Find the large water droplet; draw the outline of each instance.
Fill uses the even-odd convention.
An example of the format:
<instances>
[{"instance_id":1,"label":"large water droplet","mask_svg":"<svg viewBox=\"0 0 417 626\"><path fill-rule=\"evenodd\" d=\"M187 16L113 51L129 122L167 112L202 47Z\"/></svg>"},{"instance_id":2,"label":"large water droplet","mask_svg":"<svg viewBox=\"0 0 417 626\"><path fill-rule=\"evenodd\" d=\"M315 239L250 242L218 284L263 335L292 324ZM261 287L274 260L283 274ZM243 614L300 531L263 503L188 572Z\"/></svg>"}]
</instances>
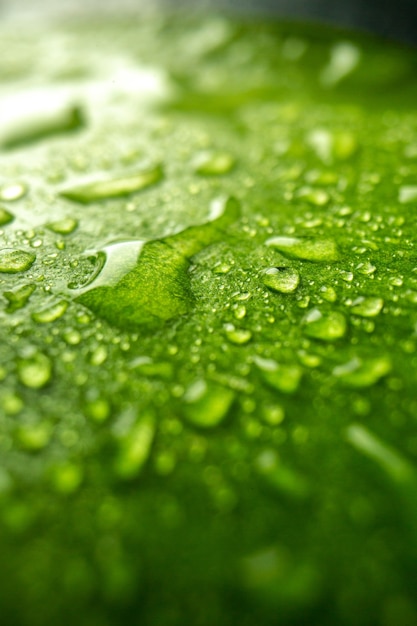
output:
<instances>
[{"instance_id":1,"label":"large water droplet","mask_svg":"<svg viewBox=\"0 0 417 626\"><path fill-rule=\"evenodd\" d=\"M263 379L269 386L284 393L293 394L298 388L303 374L301 367L295 364L281 364L271 359L266 359L259 357L255 357L254 361L259 369Z\"/></svg>"},{"instance_id":2,"label":"large water droplet","mask_svg":"<svg viewBox=\"0 0 417 626\"><path fill-rule=\"evenodd\" d=\"M382 298L374 297L360 297L352 302L351 308L351 312L362 317L376 317L381 311L384 305L384 301Z\"/></svg>"},{"instance_id":3,"label":"large water droplet","mask_svg":"<svg viewBox=\"0 0 417 626\"><path fill-rule=\"evenodd\" d=\"M66 108L52 112L48 115L45 115L32 118L25 118L16 120L10 128L3 132L0 140L0 144L3 149L10 149L19 147L23 145L33 143L52 136L74 131L84 126L85 122L83 113L80 107L75 106L70 108Z\"/></svg>"},{"instance_id":4,"label":"large water droplet","mask_svg":"<svg viewBox=\"0 0 417 626\"><path fill-rule=\"evenodd\" d=\"M187 390L184 396L184 413L187 419L194 425L203 428L212 428L218 426L227 416L234 400L235 396L233 391L210 381L200 379L193 383Z\"/></svg>"},{"instance_id":5,"label":"large water droplet","mask_svg":"<svg viewBox=\"0 0 417 626\"><path fill-rule=\"evenodd\" d=\"M32 313L32 318L35 322L40 323L50 323L58 319L63 316L66 311L68 307L68 301L62 300L40 311Z\"/></svg>"},{"instance_id":6,"label":"large water droplet","mask_svg":"<svg viewBox=\"0 0 417 626\"><path fill-rule=\"evenodd\" d=\"M252 334L250 330L245 329L237 328L232 324L226 324L224 328L225 328L226 335L229 341L237 345L243 345L249 342L252 338Z\"/></svg>"},{"instance_id":7,"label":"large water droplet","mask_svg":"<svg viewBox=\"0 0 417 626\"><path fill-rule=\"evenodd\" d=\"M289 293L293 293L298 287L300 280L300 275L295 269L287 267L273 267L265 270L262 275L262 280L263 284L273 291L286 294Z\"/></svg>"},{"instance_id":8,"label":"large water droplet","mask_svg":"<svg viewBox=\"0 0 417 626\"><path fill-rule=\"evenodd\" d=\"M145 243L140 241L118 243L107 247L101 252L105 259L101 269L87 286L82 288L77 300L96 314L110 323L123 329L141 326L155 327L171 319L187 313L193 304L193 296L191 291L189 269L192 257L207 246L223 239L228 228L237 218L240 212L239 203L233 198L221 198L212 203L211 221L199 226L192 226L177 234L161 240L156 240Z\"/></svg>"},{"instance_id":9,"label":"large water droplet","mask_svg":"<svg viewBox=\"0 0 417 626\"><path fill-rule=\"evenodd\" d=\"M335 242L330 239L317 239L306 237L302 238L281 236L271 238L266 241L266 245L270 246L278 250L286 256L291 258L316 262L332 262L339 259L339 253Z\"/></svg>"},{"instance_id":10,"label":"large water droplet","mask_svg":"<svg viewBox=\"0 0 417 626\"><path fill-rule=\"evenodd\" d=\"M134 424L132 428L120 438L119 445L119 451L114 466L116 474L121 478L126 479L132 479L138 475L149 457L155 433L155 421L153 415L149 413L141 416L138 422Z\"/></svg>"},{"instance_id":11,"label":"large water droplet","mask_svg":"<svg viewBox=\"0 0 417 626\"><path fill-rule=\"evenodd\" d=\"M52 364L49 358L45 355L39 352L34 354L29 358L22 359L18 361L17 368L18 377L21 383L27 387L33 389L39 389L45 386L50 381L52 374Z\"/></svg>"},{"instance_id":12,"label":"large water droplet","mask_svg":"<svg viewBox=\"0 0 417 626\"><path fill-rule=\"evenodd\" d=\"M36 255L22 250L18 250L10 248L6 248L0 251L0 272L5 273L15 273L24 272L30 269L36 259Z\"/></svg>"},{"instance_id":13,"label":"large water droplet","mask_svg":"<svg viewBox=\"0 0 417 626\"><path fill-rule=\"evenodd\" d=\"M76 202L86 204L116 197L123 197L142 190L159 182L163 176L163 171L160 165L154 167L130 174L125 174L108 178L104 178L71 187L61 192L62 196Z\"/></svg>"},{"instance_id":14,"label":"large water droplet","mask_svg":"<svg viewBox=\"0 0 417 626\"><path fill-rule=\"evenodd\" d=\"M377 357L363 359L356 357L344 364L335 368L332 374L339 378L346 386L357 388L363 388L371 386L379 381L383 377L387 375L391 370L391 361L387 356Z\"/></svg>"},{"instance_id":15,"label":"large water droplet","mask_svg":"<svg viewBox=\"0 0 417 626\"><path fill-rule=\"evenodd\" d=\"M345 336L347 329L346 317L341 313L333 311L324 313L317 309L313 309L304 317L304 332L307 336L325 341L335 341Z\"/></svg>"},{"instance_id":16,"label":"large water droplet","mask_svg":"<svg viewBox=\"0 0 417 626\"><path fill-rule=\"evenodd\" d=\"M24 183L18 182L13 183L7 183L0 187L0 200L7 201L15 201L20 199L26 195L28 191L28 187Z\"/></svg>"}]
</instances>

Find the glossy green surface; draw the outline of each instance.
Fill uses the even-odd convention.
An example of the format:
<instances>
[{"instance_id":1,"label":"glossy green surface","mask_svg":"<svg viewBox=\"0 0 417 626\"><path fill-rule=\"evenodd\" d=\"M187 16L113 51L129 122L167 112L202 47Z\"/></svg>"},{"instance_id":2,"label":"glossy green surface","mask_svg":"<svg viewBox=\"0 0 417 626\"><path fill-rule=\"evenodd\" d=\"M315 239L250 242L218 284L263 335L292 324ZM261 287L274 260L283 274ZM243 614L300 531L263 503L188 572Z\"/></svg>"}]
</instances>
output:
<instances>
[{"instance_id":1,"label":"glossy green surface","mask_svg":"<svg viewBox=\"0 0 417 626\"><path fill-rule=\"evenodd\" d=\"M415 382L417 375L417 265L416 240L417 170L416 53L393 45L330 30L284 24L240 23L209 16L202 18L156 18L108 24L83 23L33 29L21 26L0 30L0 324L0 601L2 620L9 626L120 626L126 624L153 626L407 626L417 623L417 451Z\"/></svg>"}]
</instances>

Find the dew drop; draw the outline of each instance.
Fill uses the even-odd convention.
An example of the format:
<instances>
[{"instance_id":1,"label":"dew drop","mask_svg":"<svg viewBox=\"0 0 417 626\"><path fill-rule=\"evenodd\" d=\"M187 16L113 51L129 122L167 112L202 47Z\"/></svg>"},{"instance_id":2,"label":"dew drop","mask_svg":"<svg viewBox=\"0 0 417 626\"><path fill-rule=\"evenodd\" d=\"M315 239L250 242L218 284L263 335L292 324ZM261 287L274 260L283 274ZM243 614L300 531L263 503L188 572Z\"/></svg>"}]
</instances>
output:
<instances>
[{"instance_id":1,"label":"dew drop","mask_svg":"<svg viewBox=\"0 0 417 626\"><path fill-rule=\"evenodd\" d=\"M68 303L66 300L62 300L40 311L33 313L31 317L35 322L40 323L50 323L55 321L63 316L66 311L68 307Z\"/></svg>"},{"instance_id":2,"label":"dew drop","mask_svg":"<svg viewBox=\"0 0 417 626\"><path fill-rule=\"evenodd\" d=\"M300 281L300 275L296 270L288 267L272 267L265 270L262 274L262 281L264 285L273 291L285 294L292 293L297 289Z\"/></svg>"},{"instance_id":3,"label":"dew drop","mask_svg":"<svg viewBox=\"0 0 417 626\"><path fill-rule=\"evenodd\" d=\"M42 422L37 424L26 425L19 428L17 437L20 445L26 450L34 452L39 451L46 447L50 442L52 434L52 425L46 422Z\"/></svg>"},{"instance_id":4,"label":"dew drop","mask_svg":"<svg viewBox=\"0 0 417 626\"><path fill-rule=\"evenodd\" d=\"M372 386L391 371L391 361L387 356L362 359L356 357L344 364L337 367L333 370L333 375L340 379L346 386L357 388L364 388Z\"/></svg>"},{"instance_id":5,"label":"dew drop","mask_svg":"<svg viewBox=\"0 0 417 626\"><path fill-rule=\"evenodd\" d=\"M184 412L185 416L189 422L198 427L205 428L212 428L217 426L225 420L235 399L235 395L233 391L210 381L199 379L192 384L186 391L183 398L184 402Z\"/></svg>"},{"instance_id":6,"label":"dew drop","mask_svg":"<svg viewBox=\"0 0 417 626\"><path fill-rule=\"evenodd\" d=\"M154 167L130 174L126 174L109 178L104 178L71 187L62 191L61 196L79 203L86 204L117 197L123 197L140 191L161 181L163 177L163 168L159 165Z\"/></svg>"},{"instance_id":7,"label":"dew drop","mask_svg":"<svg viewBox=\"0 0 417 626\"><path fill-rule=\"evenodd\" d=\"M196 159L194 164L195 172L201 175L206 176L224 175L230 172L233 168L235 164L235 160L233 156L225 152L208 152L204 153L201 153Z\"/></svg>"},{"instance_id":8,"label":"dew drop","mask_svg":"<svg viewBox=\"0 0 417 626\"><path fill-rule=\"evenodd\" d=\"M28 271L36 260L36 255L22 250L18 250L10 248L6 248L0 251L0 273L11 273L11 274Z\"/></svg>"},{"instance_id":9,"label":"dew drop","mask_svg":"<svg viewBox=\"0 0 417 626\"><path fill-rule=\"evenodd\" d=\"M325 286L324 286L320 288L321 297L328 302L332 303L336 302L337 298L337 296L336 292L333 287Z\"/></svg>"},{"instance_id":10,"label":"dew drop","mask_svg":"<svg viewBox=\"0 0 417 626\"><path fill-rule=\"evenodd\" d=\"M0 187L0 200L9 202L18 200L24 197L28 193L28 188L26 184L19 182L13 183L8 183Z\"/></svg>"},{"instance_id":11,"label":"dew drop","mask_svg":"<svg viewBox=\"0 0 417 626\"><path fill-rule=\"evenodd\" d=\"M342 313L336 312L331 312L323 313L317 309L313 309L304 317L304 332L307 336L329 342L337 340L345 336L347 329L346 317Z\"/></svg>"},{"instance_id":12,"label":"dew drop","mask_svg":"<svg viewBox=\"0 0 417 626\"><path fill-rule=\"evenodd\" d=\"M38 352L33 355L29 358L19 360L17 366L17 370L19 381L25 386L32 389L38 389L42 388L50 382L52 374L52 364L49 358L45 355Z\"/></svg>"},{"instance_id":13,"label":"dew drop","mask_svg":"<svg viewBox=\"0 0 417 626\"><path fill-rule=\"evenodd\" d=\"M136 477L141 471L150 455L151 449L155 434L155 421L153 415L149 413L141 416L131 429L120 438L119 443L119 449L114 468L117 475L121 478L127 480Z\"/></svg>"},{"instance_id":14,"label":"dew drop","mask_svg":"<svg viewBox=\"0 0 417 626\"><path fill-rule=\"evenodd\" d=\"M298 197L313 205L322 207L327 205L330 199L329 195L326 191L319 189L314 189L307 187L300 190L298 194Z\"/></svg>"},{"instance_id":15,"label":"dew drop","mask_svg":"<svg viewBox=\"0 0 417 626\"><path fill-rule=\"evenodd\" d=\"M286 394L292 394L298 389L303 373L300 366L293 364L281 364L271 359L266 359L259 357L255 357L254 361L258 368L265 383L271 387Z\"/></svg>"},{"instance_id":16,"label":"dew drop","mask_svg":"<svg viewBox=\"0 0 417 626\"><path fill-rule=\"evenodd\" d=\"M351 308L351 312L362 317L376 317L381 311L384 305L384 301L382 298L374 297L360 297L352 302Z\"/></svg>"},{"instance_id":17,"label":"dew drop","mask_svg":"<svg viewBox=\"0 0 417 626\"><path fill-rule=\"evenodd\" d=\"M303 500L308 496L310 491L309 486L305 478L298 473L282 464L276 452L271 449L266 449L256 458L255 463L258 474L264 479L267 484L280 494L288 496L297 500Z\"/></svg>"},{"instance_id":18,"label":"dew drop","mask_svg":"<svg viewBox=\"0 0 417 626\"><path fill-rule=\"evenodd\" d=\"M66 218L64 219L47 224L47 228L53 232L57 234L64 235L68 235L74 232L78 225L78 220L71 218Z\"/></svg>"},{"instance_id":19,"label":"dew drop","mask_svg":"<svg viewBox=\"0 0 417 626\"><path fill-rule=\"evenodd\" d=\"M4 297L8 300L8 304L6 310L6 312L10 314L24 307L27 303L30 297L37 287L33 284L28 284L17 288L12 291L7 291L3 293Z\"/></svg>"},{"instance_id":20,"label":"dew drop","mask_svg":"<svg viewBox=\"0 0 417 626\"><path fill-rule=\"evenodd\" d=\"M236 328L233 324L227 324L223 327L225 328L226 335L229 341L237 345L243 345L249 342L252 338L252 334L250 330Z\"/></svg>"},{"instance_id":21,"label":"dew drop","mask_svg":"<svg viewBox=\"0 0 417 626\"><path fill-rule=\"evenodd\" d=\"M399 188L399 202L403 204L411 203L412 202L417 201L417 185L406 185Z\"/></svg>"},{"instance_id":22,"label":"dew drop","mask_svg":"<svg viewBox=\"0 0 417 626\"><path fill-rule=\"evenodd\" d=\"M271 238L266 241L266 245L270 246L280 251L286 256L291 258L316 262L332 262L339 259L339 253L335 242L330 239L301 238L280 236Z\"/></svg>"}]
</instances>

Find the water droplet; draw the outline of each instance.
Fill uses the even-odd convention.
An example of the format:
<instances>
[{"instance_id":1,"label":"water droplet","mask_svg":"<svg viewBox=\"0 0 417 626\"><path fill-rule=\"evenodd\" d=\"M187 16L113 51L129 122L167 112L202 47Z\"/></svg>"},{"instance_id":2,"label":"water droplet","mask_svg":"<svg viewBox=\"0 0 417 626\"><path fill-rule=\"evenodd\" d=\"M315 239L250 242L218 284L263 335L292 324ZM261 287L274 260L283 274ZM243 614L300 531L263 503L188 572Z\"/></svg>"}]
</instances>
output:
<instances>
[{"instance_id":1,"label":"water droplet","mask_svg":"<svg viewBox=\"0 0 417 626\"><path fill-rule=\"evenodd\" d=\"M57 234L64 235L68 235L74 232L78 225L78 220L71 218L64 218L64 219L47 224L47 228L53 232Z\"/></svg>"},{"instance_id":2,"label":"water droplet","mask_svg":"<svg viewBox=\"0 0 417 626\"><path fill-rule=\"evenodd\" d=\"M224 421L228 414L235 398L235 395L233 391L210 381L199 379L190 386L185 393L184 398L184 412L185 416L189 422L198 427L205 428L212 428L217 426Z\"/></svg>"},{"instance_id":3,"label":"water droplet","mask_svg":"<svg viewBox=\"0 0 417 626\"><path fill-rule=\"evenodd\" d=\"M24 403L21 397L13 393L7 393L1 397L1 405L3 410L6 415L14 416L20 413L24 406Z\"/></svg>"},{"instance_id":4,"label":"water droplet","mask_svg":"<svg viewBox=\"0 0 417 626\"><path fill-rule=\"evenodd\" d=\"M280 236L271 238L266 241L266 245L270 246L278 250L286 256L291 258L316 262L332 262L339 259L339 253L336 244L333 240L329 239L297 238Z\"/></svg>"},{"instance_id":5,"label":"water droplet","mask_svg":"<svg viewBox=\"0 0 417 626\"><path fill-rule=\"evenodd\" d=\"M272 267L265 270L262 275L262 281L264 285L273 291L285 294L292 293L297 289L300 281L300 275L295 269L288 267Z\"/></svg>"},{"instance_id":6,"label":"water droplet","mask_svg":"<svg viewBox=\"0 0 417 626\"><path fill-rule=\"evenodd\" d=\"M384 301L382 298L374 297L360 297L352 302L351 308L351 312L362 317L374 317L378 315L381 311L384 305Z\"/></svg>"},{"instance_id":7,"label":"water droplet","mask_svg":"<svg viewBox=\"0 0 417 626\"><path fill-rule=\"evenodd\" d=\"M376 270L376 266L369 262L363 262L365 263L361 263L356 266L356 269L360 274L365 275L372 275Z\"/></svg>"},{"instance_id":8,"label":"water droplet","mask_svg":"<svg viewBox=\"0 0 417 626\"><path fill-rule=\"evenodd\" d=\"M309 187L300 189L298 193L298 197L308 202L313 205L322 207L327 205L330 199L329 195L326 191L318 189L313 189Z\"/></svg>"},{"instance_id":9,"label":"water droplet","mask_svg":"<svg viewBox=\"0 0 417 626\"><path fill-rule=\"evenodd\" d=\"M98 345L92 352L89 360L91 365L95 366L99 366L101 365L107 360L108 354L107 348L103 345Z\"/></svg>"},{"instance_id":10,"label":"water droplet","mask_svg":"<svg viewBox=\"0 0 417 626\"><path fill-rule=\"evenodd\" d=\"M330 51L330 60L328 64L321 73L320 80L323 86L328 87L333 87L356 69L361 59L361 50L354 44L349 41L342 42L339 42L333 45Z\"/></svg>"},{"instance_id":11,"label":"water droplet","mask_svg":"<svg viewBox=\"0 0 417 626\"><path fill-rule=\"evenodd\" d=\"M415 471L409 462L398 452L393 448L384 442L368 429L360 424L353 423L346 429L346 438L349 443L360 452L375 462L397 483L402 484L411 482L415 482Z\"/></svg>"},{"instance_id":12,"label":"water droplet","mask_svg":"<svg viewBox=\"0 0 417 626\"><path fill-rule=\"evenodd\" d=\"M52 374L52 364L49 358L45 355L38 352L33 355L29 358L19 360L17 369L19 381L27 387L33 389L39 389L45 386L50 381Z\"/></svg>"},{"instance_id":13,"label":"water droplet","mask_svg":"<svg viewBox=\"0 0 417 626\"><path fill-rule=\"evenodd\" d=\"M237 303L234 307L234 317L238 320L239 320L243 319L246 315L247 311L245 306L243 305L237 305Z\"/></svg>"},{"instance_id":14,"label":"water droplet","mask_svg":"<svg viewBox=\"0 0 417 626\"><path fill-rule=\"evenodd\" d=\"M4 226L10 223L14 220L14 215L7 210L3 207L0 206L0 226Z\"/></svg>"},{"instance_id":15,"label":"water droplet","mask_svg":"<svg viewBox=\"0 0 417 626\"><path fill-rule=\"evenodd\" d=\"M271 426L276 426L280 424L284 421L285 416L285 412L283 407L279 405L275 404L271 406L268 405L263 407L262 414L265 422Z\"/></svg>"},{"instance_id":16,"label":"water droplet","mask_svg":"<svg viewBox=\"0 0 417 626\"><path fill-rule=\"evenodd\" d=\"M399 202L403 204L411 203L412 202L417 201L417 185L406 185L399 188Z\"/></svg>"},{"instance_id":17,"label":"water droplet","mask_svg":"<svg viewBox=\"0 0 417 626\"><path fill-rule=\"evenodd\" d=\"M347 386L355 388L363 388L371 386L378 382L381 378L387 375L391 370L391 361L387 356L362 359L356 357L344 364L337 367L333 370L333 375L340 379Z\"/></svg>"},{"instance_id":18,"label":"water droplet","mask_svg":"<svg viewBox=\"0 0 417 626\"><path fill-rule=\"evenodd\" d=\"M141 416L138 422L134 424L132 428L120 438L118 455L116 459L114 468L116 473L120 478L128 480L137 476L141 471L146 462L149 457L155 434L155 421L152 414L148 413Z\"/></svg>"},{"instance_id":19,"label":"water droplet","mask_svg":"<svg viewBox=\"0 0 417 626\"><path fill-rule=\"evenodd\" d=\"M291 394L297 391L303 374L301 367L294 364L281 364L271 359L266 359L259 357L255 357L254 361L257 366L258 367L263 379L269 386L284 393Z\"/></svg>"},{"instance_id":20,"label":"water droplet","mask_svg":"<svg viewBox=\"0 0 417 626\"><path fill-rule=\"evenodd\" d=\"M26 184L19 182L14 183L8 183L0 187L0 200L9 201L9 202L18 200L24 197L28 193L28 188Z\"/></svg>"},{"instance_id":21,"label":"water droplet","mask_svg":"<svg viewBox=\"0 0 417 626\"><path fill-rule=\"evenodd\" d=\"M330 311L330 312L323 313L317 309L313 309L304 317L304 332L307 336L325 341L335 341L345 336L347 329L346 317L342 313Z\"/></svg>"},{"instance_id":22,"label":"water droplet","mask_svg":"<svg viewBox=\"0 0 417 626\"><path fill-rule=\"evenodd\" d=\"M36 287L34 284L28 284L17 288L12 291L7 291L3 293L4 297L8 300L8 305L5 311L10 314L15 312L15 311L24 307L28 301L33 292L35 291Z\"/></svg>"},{"instance_id":23,"label":"water droplet","mask_svg":"<svg viewBox=\"0 0 417 626\"><path fill-rule=\"evenodd\" d=\"M255 462L258 473L265 480L267 484L280 494L288 496L297 500L303 500L309 495L310 489L305 478L293 470L285 466L281 463L277 454L273 449L266 449L258 456Z\"/></svg>"},{"instance_id":24,"label":"water droplet","mask_svg":"<svg viewBox=\"0 0 417 626\"><path fill-rule=\"evenodd\" d=\"M64 333L64 339L68 345L77 345L81 342L82 336L80 332L76 330L70 329Z\"/></svg>"},{"instance_id":25,"label":"water droplet","mask_svg":"<svg viewBox=\"0 0 417 626\"><path fill-rule=\"evenodd\" d=\"M22 250L18 250L10 248L6 248L0 251L0 273L15 273L24 272L30 269L36 259L36 255Z\"/></svg>"},{"instance_id":26,"label":"water droplet","mask_svg":"<svg viewBox=\"0 0 417 626\"><path fill-rule=\"evenodd\" d=\"M195 160L194 166L196 173L206 176L222 175L231 171L235 164L235 160L233 156L225 152L208 152L204 153L201 153Z\"/></svg>"},{"instance_id":27,"label":"water droplet","mask_svg":"<svg viewBox=\"0 0 417 626\"><path fill-rule=\"evenodd\" d=\"M130 363L130 368L144 376L153 377L158 377L167 380L172 380L174 373L173 365L169 362L153 362L150 358L146 357L139 357Z\"/></svg>"},{"instance_id":28,"label":"water droplet","mask_svg":"<svg viewBox=\"0 0 417 626\"><path fill-rule=\"evenodd\" d=\"M81 289L81 295L76 294L77 301L89 308L97 315L117 327L134 329L141 326L156 327L171 319L187 313L194 303L189 272L192 257L207 246L223 239L228 228L238 218L240 210L239 204L233 197L218 198L212 205L211 220L200 226L193 226L164 239L146 242L138 241L118 243L106 247L101 253L104 258L104 262L89 284Z\"/></svg>"},{"instance_id":29,"label":"water droplet","mask_svg":"<svg viewBox=\"0 0 417 626\"><path fill-rule=\"evenodd\" d=\"M57 135L74 131L84 126L85 122L84 115L80 107L74 106L69 108L58 109L47 114L40 114L31 118L16 119L1 137L0 144L3 149L14 149L26 144L34 143L43 139Z\"/></svg>"},{"instance_id":30,"label":"water droplet","mask_svg":"<svg viewBox=\"0 0 417 626\"><path fill-rule=\"evenodd\" d=\"M393 276L395 277L391 277L388 282L392 286L399 287L403 285L403 279L399 276Z\"/></svg>"},{"instance_id":31,"label":"water droplet","mask_svg":"<svg viewBox=\"0 0 417 626\"><path fill-rule=\"evenodd\" d=\"M126 174L109 178L105 178L72 187L62 191L61 195L66 198L84 204L105 200L111 198L126 196L140 191L161 181L163 176L163 171L160 165L131 174Z\"/></svg>"},{"instance_id":32,"label":"water droplet","mask_svg":"<svg viewBox=\"0 0 417 626\"><path fill-rule=\"evenodd\" d=\"M240 329L236 328L233 324L227 324L224 326L226 333L226 335L229 341L237 345L243 345L247 343L252 339L252 335L251 331L244 329Z\"/></svg>"},{"instance_id":33,"label":"water droplet","mask_svg":"<svg viewBox=\"0 0 417 626\"><path fill-rule=\"evenodd\" d=\"M64 315L68 307L68 301L62 300L40 311L33 313L31 317L35 322L40 323L50 323L55 321Z\"/></svg>"},{"instance_id":34,"label":"water droplet","mask_svg":"<svg viewBox=\"0 0 417 626\"><path fill-rule=\"evenodd\" d=\"M337 296L336 292L333 287L323 286L320 288L321 297L328 302L332 303L336 302L337 298Z\"/></svg>"}]
</instances>

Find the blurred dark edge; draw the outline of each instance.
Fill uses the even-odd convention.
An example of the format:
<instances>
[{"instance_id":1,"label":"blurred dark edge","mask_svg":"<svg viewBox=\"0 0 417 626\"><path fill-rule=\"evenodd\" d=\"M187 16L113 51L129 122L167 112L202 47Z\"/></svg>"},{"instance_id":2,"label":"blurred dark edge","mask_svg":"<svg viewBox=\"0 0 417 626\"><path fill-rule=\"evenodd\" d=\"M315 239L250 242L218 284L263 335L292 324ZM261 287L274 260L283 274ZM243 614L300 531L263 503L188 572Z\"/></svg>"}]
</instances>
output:
<instances>
[{"instance_id":1,"label":"blurred dark edge","mask_svg":"<svg viewBox=\"0 0 417 626\"><path fill-rule=\"evenodd\" d=\"M328 23L349 28L358 28L391 39L411 44L417 45L417 0L239 0L0 0L0 16L1 20L17 18L29 20L56 18L67 18L83 15L99 16L124 12L130 13L153 11L157 8L168 8L172 11L183 9L190 11L202 9L223 10L249 17L275 16L284 18Z\"/></svg>"}]
</instances>

